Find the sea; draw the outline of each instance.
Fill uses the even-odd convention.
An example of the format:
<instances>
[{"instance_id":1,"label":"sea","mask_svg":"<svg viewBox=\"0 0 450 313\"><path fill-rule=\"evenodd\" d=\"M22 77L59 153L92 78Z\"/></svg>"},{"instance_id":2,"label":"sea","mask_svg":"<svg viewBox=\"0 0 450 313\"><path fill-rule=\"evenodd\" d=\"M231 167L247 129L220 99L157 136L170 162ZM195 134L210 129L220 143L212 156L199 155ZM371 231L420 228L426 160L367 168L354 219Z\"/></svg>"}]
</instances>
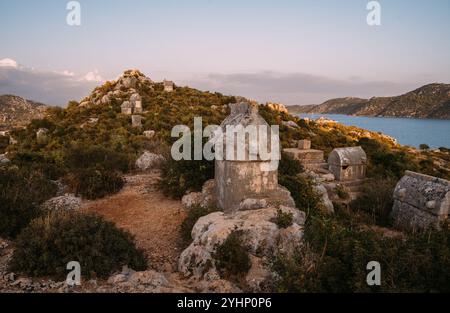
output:
<instances>
[{"instance_id":1,"label":"sea","mask_svg":"<svg viewBox=\"0 0 450 313\"><path fill-rule=\"evenodd\" d=\"M397 139L399 144L417 147L422 144L426 144L431 148L435 149L441 147L450 148L450 120L419 119L407 118L373 117L352 116L336 114L296 114L304 118L316 119L323 117L333 120L345 125L354 126L372 131L383 133Z\"/></svg>"}]
</instances>

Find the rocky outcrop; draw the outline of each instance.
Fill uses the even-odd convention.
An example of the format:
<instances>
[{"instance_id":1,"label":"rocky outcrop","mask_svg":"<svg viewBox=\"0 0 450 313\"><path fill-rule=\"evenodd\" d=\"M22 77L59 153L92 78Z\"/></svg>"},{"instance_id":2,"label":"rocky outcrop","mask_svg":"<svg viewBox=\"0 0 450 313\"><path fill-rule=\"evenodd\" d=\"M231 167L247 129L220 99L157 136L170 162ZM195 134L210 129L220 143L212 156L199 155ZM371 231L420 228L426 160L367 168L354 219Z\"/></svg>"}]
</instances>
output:
<instances>
[{"instance_id":1,"label":"rocky outcrop","mask_svg":"<svg viewBox=\"0 0 450 313\"><path fill-rule=\"evenodd\" d=\"M126 103L122 108L122 113L131 114L132 112L128 113L126 109L127 101L130 106L135 105L135 103L139 101L140 111L135 113L141 113L141 101L138 90L152 90L154 84L152 80L137 70L126 70L117 80L108 82L102 86L97 88L87 97L80 101L80 106L85 107L100 105L109 105L115 102L121 104Z\"/></svg>"},{"instance_id":2,"label":"rocky outcrop","mask_svg":"<svg viewBox=\"0 0 450 313\"><path fill-rule=\"evenodd\" d=\"M57 197L52 198L48 200L41 205L41 208L45 211L51 212L54 211L68 211L75 210L79 209L82 205L82 199L72 194L65 194L65 195Z\"/></svg>"},{"instance_id":3,"label":"rocky outcrop","mask_svg":"<svg viewBox=\"0 0 450 313\"><path fill-rule=\"evenodd\" d=\"M165 160L165 159L162 155L149 152L150 151L146 151L136 160L135 164L136 168L142 171L144 171L159 168L161 165Z\"/></svg>"},{"instance_id":4,"label":"rocky outcrop","mask_svg":"<svg viewBox=\"0 0 450 313\"><path fill-rule=\"evenodd\" d=\"M185 207L188 208L195 206L200 206L205 208L215 206L216 201L215 190L215 180L209 180L204 183L203 187L201 192L192 192L187 194L182 198L182 202Z\"/></svg>"},{"instance_id":5,"label":"rocky outcrop","mask_svg":"<svg viewBox=\"0 0 450 313\"><path fill-rule=\"evenodd\" d=\"M283 113L288 113L288 111L284 104L268 102L267 105L271 110L277 111Z\"/></svg>"},{"instance_id":6,"label":"rocky outcrop","mask_svg":"<svg viewBox=\"0 0 450 313\"><path fill-rule=\"evenodd\" d=\"M271 263L276 255L291 256L303 246L303 227L305 220L305 213L296 209L282 206L280 208L283 212L293 214L293 224L285 229L281 228L276 224L277 208L273 207L264 209L245 211L238 211L231 215L227 215L222 212L216 212L200 218L194 226L191 233L193 241L189 247L182 252L179 261L179 271L187 277L195 277L201 279L212 277L220 278L214 257L217 247L225 241L232 232L239 230L242 234L242 239L251 259L251 268L244 279L248 288L253 291L260 291L265 283L273 278L274 274L271 270Z\"/></svg>"}]
</instances>

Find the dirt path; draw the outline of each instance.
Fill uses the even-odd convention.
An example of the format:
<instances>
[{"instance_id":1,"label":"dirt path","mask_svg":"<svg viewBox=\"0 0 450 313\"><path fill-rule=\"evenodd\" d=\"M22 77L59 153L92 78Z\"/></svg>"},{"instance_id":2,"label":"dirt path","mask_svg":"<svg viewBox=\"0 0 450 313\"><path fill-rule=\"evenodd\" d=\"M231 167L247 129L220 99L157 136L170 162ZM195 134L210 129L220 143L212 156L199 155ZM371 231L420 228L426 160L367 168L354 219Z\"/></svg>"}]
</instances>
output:
<instances>
[{"instance_id":1,"label":"dirt path","mask_svg":"<svg viewBox=\"0 0 450 313\"><path fill-rule=\"evenodd\" d=\"M100 214L106 219L115 223L118 227L123 228L131 232L136 238L137 245L144 249L149 259L149 263L150 267L158 271L171 272L176 270L176 266L181 249L180 226L185 217L186 213L180 201L170 199L164 196L156 187L157 180L159 177L159 172L150 172L152 173L130 175L125 178L127 182L125 186L118 194L102 199L94 201L88 203L84 210L88 212L94 212Z\"/></svg>"}]
</instances>

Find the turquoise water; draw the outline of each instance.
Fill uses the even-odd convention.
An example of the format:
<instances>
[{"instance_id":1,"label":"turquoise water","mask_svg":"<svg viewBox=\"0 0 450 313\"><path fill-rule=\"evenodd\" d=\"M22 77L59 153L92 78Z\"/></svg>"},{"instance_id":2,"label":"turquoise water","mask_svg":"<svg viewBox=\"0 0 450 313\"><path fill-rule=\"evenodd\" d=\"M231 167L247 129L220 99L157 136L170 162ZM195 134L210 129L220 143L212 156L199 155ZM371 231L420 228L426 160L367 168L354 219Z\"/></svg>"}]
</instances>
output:
<instances>
[{"instance_id":1,"label":"turquoise water","mask_svg":"<svg viewBox=\"0 0 450 313\"><path fill-rule=\"evenodd\" d=\"M353 116L333 114L298 114L302 117L308 117L314 119L321 117L325 117L339 122L345 125L358 127L376 132L380 132L393 137L401 144L417 147L421 144L426 144L433 148L445 147L450 149L450 120L438 120L420 119L398 118L370 117Z\"/></svg>"}]
</instances>

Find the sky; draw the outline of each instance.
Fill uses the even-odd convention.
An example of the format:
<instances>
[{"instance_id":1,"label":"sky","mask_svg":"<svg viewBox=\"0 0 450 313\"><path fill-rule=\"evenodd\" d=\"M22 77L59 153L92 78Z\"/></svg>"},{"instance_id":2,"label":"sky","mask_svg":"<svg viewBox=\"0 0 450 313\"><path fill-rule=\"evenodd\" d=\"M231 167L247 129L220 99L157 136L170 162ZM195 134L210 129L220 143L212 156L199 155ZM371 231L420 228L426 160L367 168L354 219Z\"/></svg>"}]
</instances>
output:
<instances>
[{"instance_id":1,"label":"sky","mask_svg":"<svg viewBox=\"0 0 450 313\"><path fill-rule=\"evenodd\" d=\"M381 11L380 26L369 26L367 22L369 0L238 0L80 0L81 26L68 26L66 19L69 12L66 0L0 0L0 94L11 93L49 104L64 105L70 100L80 100L96 86L107 80L114 80L126 69L137 68L154 80L170 79L179 85L243 96L263 102L274 101L289 105L319 103L331 98L349 96L365 97L398 95L432 82L450 83L450 0L380 0Z\"/></svg>"}]
</instances>

